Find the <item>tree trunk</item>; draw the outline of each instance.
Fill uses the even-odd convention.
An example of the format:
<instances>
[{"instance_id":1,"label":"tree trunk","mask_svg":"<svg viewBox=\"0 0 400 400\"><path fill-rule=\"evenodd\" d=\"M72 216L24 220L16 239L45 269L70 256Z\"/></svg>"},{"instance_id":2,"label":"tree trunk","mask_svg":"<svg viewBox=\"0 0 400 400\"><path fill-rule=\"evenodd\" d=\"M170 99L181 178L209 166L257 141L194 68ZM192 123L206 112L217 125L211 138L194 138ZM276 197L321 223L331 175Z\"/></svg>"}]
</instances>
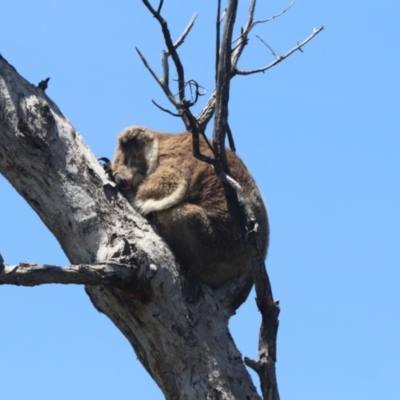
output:
<instances>
[{"instance_id":1,"label":"tree trunk","mask_svg":"<svg viewBox=\"0 0 400 400\"><path fill-rule=\"evenodd\" d=\"M102 168L81 137L58 108L41 89L28 83L0 55L0 171L37 213L57 239L72 264L95 264L109 262L123 264L134 273L122 290L117 284L87 285L86 290L94 306L109 317L130 342L140 361L159 386L167 399L260 399L228 330L228 320L243 298L234 304L226 300L228 293L247 293L249 286L246 276L217 290L189 281L183 276L168 247L154 232L149 224L133 210L104 172Z\"/></svg>"}]
</instances>

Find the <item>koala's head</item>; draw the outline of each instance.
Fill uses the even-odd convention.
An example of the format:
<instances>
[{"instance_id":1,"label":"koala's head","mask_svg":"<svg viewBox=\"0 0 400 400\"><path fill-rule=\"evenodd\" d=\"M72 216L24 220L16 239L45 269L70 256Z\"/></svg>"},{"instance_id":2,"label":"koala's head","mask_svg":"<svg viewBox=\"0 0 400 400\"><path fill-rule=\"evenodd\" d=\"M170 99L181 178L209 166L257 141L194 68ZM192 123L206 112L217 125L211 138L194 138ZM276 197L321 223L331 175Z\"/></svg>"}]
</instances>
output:
<instances>
[{"instance_id":1,"label":"koala's head","mask_svg":"<svg viewBox=\"0 0 400 400\"><path fill-rule=\"evenodd\" d=\"M122 190L126 191L135 189L145 178L148 175L154 171L157 165L158 143L157 139L152 131L142 127L135 126L125 129L118 137L118 142L111 168L117 186Z\"/></svg>"}]
</instances>

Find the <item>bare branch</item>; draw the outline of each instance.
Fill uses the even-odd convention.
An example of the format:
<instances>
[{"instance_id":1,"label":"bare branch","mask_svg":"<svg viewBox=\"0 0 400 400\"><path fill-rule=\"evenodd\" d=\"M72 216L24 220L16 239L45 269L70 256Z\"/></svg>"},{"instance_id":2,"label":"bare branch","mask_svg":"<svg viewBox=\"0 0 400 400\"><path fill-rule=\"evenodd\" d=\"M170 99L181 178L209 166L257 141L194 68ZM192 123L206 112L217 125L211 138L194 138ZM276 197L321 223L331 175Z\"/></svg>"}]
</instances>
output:
<instances>
[{"instance_id":1,"label":"bare branch","mask_svg":"<svg viewBox=\"0 0 400 400\"><path fill-rule=\"evenodd\" d=\"M61 267L50 265L41 265L25 263L20 263L19 265L11 266L4 266L4 272L0 278L0 285L4 284L22 286L35 286L43 284L51 284L56 283L60 284L103 285L107 285L123 289L132 288L132 283L138 278L135 274L136 268L129 265L117 263L108 263L93 265L84 264L80 265L73 265L66 267Z\"/></svg>"},{"instance_id":2,"label":"bare branch","mask_svg":"<svg viewBox=\"0 0 400 400\"><path fill-rule=\"evenodd\" d=\"M157 10L157 13L160 13L164 2L164 0L160 0L159 6Z\"/></svg>"},{"instance_id":3,"label":"bare branch","mask_svg":"<svg viewBox=\"0 0 400 400\"><path fill-rule=\"evenodd\" d=\"M256 69L250 70L243 70L237 69L233 71L233 75L248 75L263 72L273 67L285 59L298 50L301 51L301 48L311 40L326 27L323 25L312 32L312 34L303 41L283 55L282 56L278 56L274 53L276 57L277 57L275 61L271 63L264 67ZM267 47L271 50L270 46ZM265 42L262 43L266 44Z\"/></svg>"},{"instance_id":4,"label":"bare branch","mask_svg":"<svg viewBox=\"0 0 400 400\"><path fill-rule=\"evenodd\" d=\"M168 50L164 50L163 52L163 56L161 61L163 72L163 83L167 86L169 87L169 67L168 58L170 54L169 54Z\"/></svg>"},{"instance_id":5,"label":"bare branch","mask_svg":"<svg viewBox=\"0 0 400 400\"><path fill-rule=\"evenodd\" d=\"M178 114L174 113L171 111L163 107L153 100L152 101L152 102L156 107L169 114L175 117L182 117L181 114Z\"/></svg>"},{"instance_id":6,"label":"bare branch","mask_svg":"<svg viewBox=\"0 0 400 400\"><path fill-rule=\"evenodd\" d=\"M216 53L215 62L215 74L216 72L215 78L215 82L217 82L217 74L219 62L220 44L220 29L222 20L221 19L221 0L218 0L217 3L216 27L216 45L215 49Z\"/></svg>"},{"instance_id":7,"label":"bare branch","mask_svg":"<svg viewBox=\"0 0 400 400\"><path fill-rule=\"evenodd\" d=\"M273 48L266 43L260 36L256 35L256 36L265 46L269 48L272 53L275 57L277 59L281 58L280 57L273 49Z\"/></svg>"},{"instance_id":8,"label":"bare branch","mask_svg":"<svg viewBox=\"0 0 400 400\"><path fill-rule=\"evenodd\" d=\"M182 34L174 44L174 48L177 49L184 41L190 32L194 24L197 17L197 13L195 13L192 17L187 26Z\"/></svg>"},{"instance_id":9,"label":"bare branch","mask_svg":"<svg viewBox=\"0 0 400 400\"><path fill-rule=\"evenodd\" d=\"M232 53L232 65L233 69L235 69L238 61L242 53L244 48L248 42L248 35L250 32L256 25L268 22L282 15L290 9L294 4L297 0L292 0L288 7L283 10L277 14L274 15L264 20L253 21L256 3L256 0L252 0L249 8L248 17L246 24L242 31L241 35L233 41L233 43L238 42L238 44Z\"/></svg>"},{"instance_id":10,"label":"bare branch","mask_svg":"<svg viewBox=\"0 0 400 400\"><path fill-rule=\"evenodd\" d=\"M279 400L279 394L277 390L277 386L275 370L275 366L273 362L269 363L260 360L256 360L251 358L245 357L244 362L247 366L253 369L259 376L260 380L263 399L270 399Z\"/></svg>"},{"instance_id":11,"label":"bare branch","mask_svg":"<svg viewBox=\"0 0 400 400\"><path fill-rule=\"evenodd\" d=\"M224 11L221 16L220 18L220 22L221 24L224 20L226 15L226 9L224 9Z\"/></svg>"},{"instance_id":12,"label":"bare branch","mask_svg":"<svg viewBox=\"0 0 400 400\"><path fill-rule=\"evenodd\" d=\"M212 118L214 114L214 110L216 94L216 91L214 90L206 104L203 109L197 117L197 120L201 130L205 131L207 126L209 122Z\"/></svg>"},{"instance_id":13,"label":"bare branch","mask_svg":"<svg viewBox=\"0 0 400 400\"><path fill-rule=\"evenodd\" d=\"M180 103L171 92L168 83L168 74L164 67L164 80L159 79L156 74L150 66L146 59L137 47L135 48L139 55L142 61L145 66L149 71L153 77L160 86L169 100L175 107L179 113L175 114L168 110L160 106L153 101L153 102L158 108L175 116L179 116L183 119L186 129L189 130L190 126L187 119L182 112L183 107ZM165 64L168 66L168 63ZM167 83L164 81L167 80Z\"/></svg>"},{"instance_id":14,"label":"bare branch","mask_svg":"<svg viewBox=\"0 0 400 400\"><path fill-rule=\"evenodd\" d=\"M230 149L234 152L236 152L236 150L233 135L229 125L229 123L227 123L227 133L229 145Z\"/></svg>"},{"instance_id":15,"label":"bare branch","mask_svg":"<svg viewBox=\"0 0 400 400\"><path fill-rule=\"evenodd\" d=\"M169 85L169 72L168 57L171 55L169 50L168 49L163 52L162 62L163 70L163 78L164 84ZM177 49L184 41L192 28L197 17L197 14L195 13L189 22L188 26L187 26L182 34L174 44L174 48Z\"/></svg>"},{"instance_id":16,"label":"bare branch","mask_svg":"<svg viewBox=\"0 0 400 400\"><path fill-rule=\"evenodd\" d=\"M244 48L248 42L248 34L253 26L253 21L256 3L256 0L252 0L250 4L247 21L245 26L242 30L240 37L233 42L239 41L236 47L232 52L232 59L231 61L232 65L232 69L235 69L238 61L242 53Z\"/></svg>"},{"instance_id":17,"label":"bare branch","mask_svg":"<svg viewBox=\"0 0 400 400\"><path fill-rule=\"evenodd\" d=\"M257 227L257 221L252 229L249 230L248 241L250 245L247 247L249 252L249 258L252 263L252 270L254 277L255 288L257 297L256 300L257 306L262 316L262 320L259 339L259 360L254 360L245 358L245 364L255 370L259 376L264 399L279 400L279 395L276 377L275 364L277 359L276 357L277 335L279 323L278 318L280 312L279 301L274 301L270 282L264 262L259 250L259 246L256 235Z\"/></svg>"},{"instance_id":18,"label":"bare branch","mask_svg":"<svg viewBox=\"0 0 400 400\"><path fill-rule=\"evenodd\" d=\"M146 68L147 68L153 77L161 87L167 96L170 101L175 105L176 101L173 95L170 91L168 86L165 82L158 78L158 77L149 64L144 56L141 52L136 46L135 48L141 59Z\"/></svg>"},{"instance_id":19,"label":"bare branch","mask_svg":"<svg viewBox=\"0 0 400 400\"><path fill-rule=\"evenodd\" d=\"M159 13L155 11L147 0L142 0L143 2L153 15L160 23L167 49L164 53L162 60L163 70L164 75L163 80L159 79L149 65L144 57L136 47L138 53L146 67L159 84L168 98L178 111L178 113L182 118L187 130L193 133L193 155L200 160L215 166L217 159L205 155L200 152L199 143L199 138L202 134L210 148L214 154L214 150L206 137L203 129L191 112L189 108L197 102L199 96L203 95L200 91L201 86L196 81L192 80L185 83L183 67L177 54L176 49L184 40L190 31L197 16L195 13L187 27L175 44L172 44L170 33L168 29L167 22L163 19ZM170 55L173 59L178 75L178 95L179 99L178 101L169 88L169 71L168 58ZM188 84L192 93L192 87L195 86L195 97L190 101L186 101L184 89ZM175 114L153 102L157 106L161 109L173 115Z\"/></svg>"},{"instance_id":20,"label":"bare branch","mask_svg":"<svg viewBox=\"0 0 400 400\"><path fill-rule=\"evenodd\" d=\"M231 47L233 28L235 23L238 4L238 0L231 0L228 4L226 15L226 19L223 34L219 55L217 70L217 75L215 103L215 113L213 135L213 146L220 158L223 170L227 173L229 173L229 168L225 152L225 136L227 131L228 111L228 105L230 89L231 53Z\"/></svg>"},{"instance_id":21,"label":"bare branch","mask_svg":"<svg viewBox=\"0 0 400 400\"><path fill-rule=\"evenodd\" d=\"M159 84L170 101L174 105L182 119L187 130L191 130L192 125L190 123L192 116L189 108L195 104L200 94L196 91L195 101L187 101L185 97L185 88L187 84L184 77L184 70L178 54L176 50L184 41L189 33L194 24L197 14L194 14L185 30L175 43L173 44L166 20L162 17L160 13L162 7L162 3L161 1L157 11L152 7L148 0L142 0L145 5L157 20L161 26L167 50L163 52L162 62L163 72L163 79L158 78L138 49L136 48L142 60L146 67ZM178 84L178 99L173 95L169 87L169 70L168 57L171 56L174 62L178 78L177 80Z\"/></svg>"},{"instance_id":22,"label":"bare branch","mask_svg":"<svg viewBox=\"0 0 400 400\"><path fill-rule=\"evenodd\" d=\"M255 10L256 0L252 0L249 8L248 19L246 24L242 31L241 35L231 43L240 42L239 47L243 47L239 51L239 58L244 46L248 43L248 35L253 28L257 25L269 22L279 17L289 10L294 4L297 0L292 0L288 7L283 10L277 14L274 15L264 20L253 21L254 15Z\"/></svg>"},{"instance_id":23,"label":"bare branch","mask_svg":"<svg viewBox=\"0 0 400 400\"><path fill-rule=\"evenodd\" d=\"M172 41L167 22L161 15L160 13L153 8L148 0L142 0L145 5L160 24L164 37L165 42L168 50L174 62L177 71L178 79L179 99L182 104L185 102L184 83L185 82L184 75L184 70L182 64ZM159 6L159 11L161 8Z\"/></svg>"},{"instance_id":24,"label":"bare branch","mask_svg":"<svg viewBox=\"0 0 400 400\"><path fill-rule=\"evenodd\" d=\"M189 121L190 125L189 131L192 133L192 142L193 140L192 146L193 156L202 161L214 166L216 163L215 152L204 132L199 125L197 120L189 110L183 110L186 112L186 116ZM214 157L210 157L201 153L200 150L200 135L203 136L208 146L213 153Z\"/></svg>"},{"instance_id":25,"label":"bare branch","mask_svg":"<svg viewBox=\"0 0 400 400\"><path fill-rule=\"evenodd\" d=\"M296 1L297 0L292 0L292 1L287 8L284 9L280 12L264 20L259 20L254 22L252 25L251 29L258 24L269 22L279 17L289 10L294 4Z\"/></svg>"},{"instance_id":26,"label":"bare branch","mask_svg":"<svg viewBox=\"0 0 400 400\"><path fill-rule=\"evenodd\" d=\"M302 51L301 47L303 46L325 27L323 25L312 37L307 39L291 52L280 57L279 59L265 67L263 71L259 70L255 70L254 72L242 71L237 69L237 64L245 47L248 42L248 33L258 24L268 22L280 16L290 9L297 0L292 0L288 7L277 14L267 19L263 20L253 21L256 3L256 0L251 0L247 21L240 35L233 43L238 42L236 46L232 51L231 58L231 78L236 75L245 75L258 72L263 72L268 69L276 65L297 50ZM215 91L213 91L206 105L197 117L201 129L205 130L209 121L211 120L214 114L215 100Z\"/></svg>"}]
</instances>

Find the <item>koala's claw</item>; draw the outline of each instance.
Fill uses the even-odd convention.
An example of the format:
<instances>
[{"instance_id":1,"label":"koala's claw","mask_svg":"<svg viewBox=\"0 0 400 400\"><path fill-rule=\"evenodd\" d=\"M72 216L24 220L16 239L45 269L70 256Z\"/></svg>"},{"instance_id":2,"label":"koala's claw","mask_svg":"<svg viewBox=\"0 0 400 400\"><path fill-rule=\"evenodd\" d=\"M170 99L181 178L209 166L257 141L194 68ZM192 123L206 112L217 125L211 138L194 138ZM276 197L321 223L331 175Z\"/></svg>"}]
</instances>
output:
<instances>
[{"instance_id":1,"label":"koala's claw","mask_svg":"<svg viewBox=\"0 0 400 400\"><path fill-rule=\"evenodd\" d=\"M104 170L110 179L114 181L114 179L111 166L111 161L106 157L102 157L98 159Z\"/></svg>"}]
</instances>

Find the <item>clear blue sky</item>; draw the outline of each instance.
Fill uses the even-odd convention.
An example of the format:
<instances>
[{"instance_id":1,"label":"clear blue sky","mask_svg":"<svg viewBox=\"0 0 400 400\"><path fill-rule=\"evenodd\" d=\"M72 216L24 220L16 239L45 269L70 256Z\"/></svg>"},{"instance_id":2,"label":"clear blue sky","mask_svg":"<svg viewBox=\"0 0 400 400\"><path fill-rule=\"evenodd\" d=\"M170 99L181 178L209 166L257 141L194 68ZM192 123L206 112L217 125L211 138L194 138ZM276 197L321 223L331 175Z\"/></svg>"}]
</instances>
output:
<instances>
[{"instance_id":1,"label":"clear blue sky","mask_svg":"<svg viewBox=\"0 0 400 400\"><path fill-rule=\"evenodd\" d=\"M283 53L310 34L312 29L326 23L326 29L300 52L265 74L234 78L229 115L239 154L245 160L259 184L268 205L271 223L271 246L267 264L275 295L281 302L277 373L282 400L349 400L400 400L400 184L399 179L400 129L399 92L400 3L396 1L364 2L299 0L286 15L254 31L240 66L247 68L261 66L273 60L271 54L253 35L257 33L279 53ZM133 46L138 46L158 72L163 44L159 28L140 1L2 0L0 8L0 52L32 84L51 76L48 92L88 143L97 157L113 155L117 133L131 124L142 124L157 130L178 132L184 128L180 121L154 108L151 98L166 106L166 99L137 56ZM163 399L160 390L143 369L126 340L109 320L93 308L82 287L45 286L36 288L0 287L0 398L10 400L79 399ZM69 264L55 239L4 178L0 176L0 251L8 265L22 261L65 265ZM165 13L175 38L180 34L194 12L200 13L194 29L181 50L187 78L194 78L211 93L214 79L214 1L165 0ZM252 295L231 322L232 333L243 355L255 357L260 320ZM259 1L257 18L266 18L286 6L289 1ZM243 1L238 21L244 21L248 3Z\"/></svg>"}]
</instances>

